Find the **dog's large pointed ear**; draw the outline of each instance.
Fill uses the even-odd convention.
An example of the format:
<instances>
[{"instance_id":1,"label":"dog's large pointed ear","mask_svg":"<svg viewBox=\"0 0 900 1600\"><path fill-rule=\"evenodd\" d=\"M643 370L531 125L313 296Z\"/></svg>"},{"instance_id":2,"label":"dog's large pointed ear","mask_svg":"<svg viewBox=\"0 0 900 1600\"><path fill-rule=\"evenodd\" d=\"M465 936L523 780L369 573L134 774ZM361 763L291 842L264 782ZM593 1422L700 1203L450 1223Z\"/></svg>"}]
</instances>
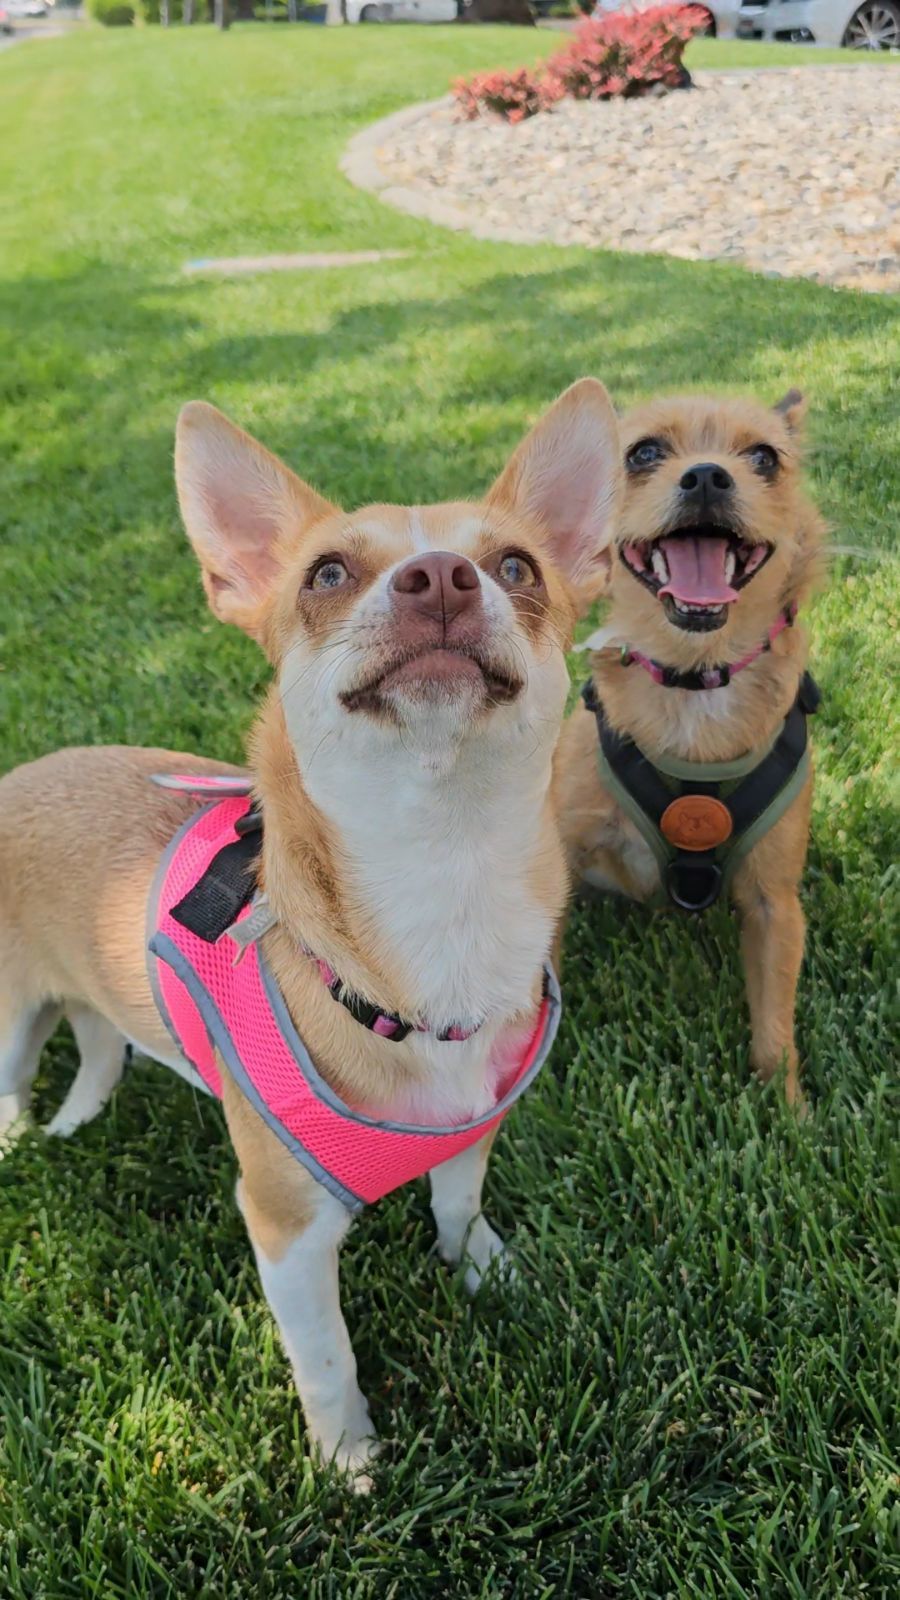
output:
<instances>
[{"instance_id":1,"label":"dog's large pointed ear","mask_svg":"<svg viewBox=\"0 0 900 1600\"><path fill-rule=\"evenodd\" d=\"M257 638L276 582L286 560L310 526L336 510L281 462L210 404L194 401L181 408L176 431L175 468L178 497L184 525L201 566L203 584L212 612L222 621L233 623Z\"/></svg>"},{"instance_id":2,"label":"dog's large pointed ear","mask_svg":"<svg viewBox=\"0 0 900 1600\"><path fill-rule=\"evenodd\" d=\"M488 503L500 504L541 526L555 561L586 602L595 596L605 583L610 567L610 540L624 482L617 417L604 386L594 378L583 378L566 390L522 441L488 495Z\"/></svg>"},{"instance_id":3,"label":"dog's large pointed ear","mask_svg":"<svg viewBox=\"0 0 900 1600\"><path fill-rule=\"evenodd\" d=\"M781 417L789 431L793 434L798 434L803 431L808 407L808 401L801 391L792 387L772 409Z\"/></svg>"}]
</instances>

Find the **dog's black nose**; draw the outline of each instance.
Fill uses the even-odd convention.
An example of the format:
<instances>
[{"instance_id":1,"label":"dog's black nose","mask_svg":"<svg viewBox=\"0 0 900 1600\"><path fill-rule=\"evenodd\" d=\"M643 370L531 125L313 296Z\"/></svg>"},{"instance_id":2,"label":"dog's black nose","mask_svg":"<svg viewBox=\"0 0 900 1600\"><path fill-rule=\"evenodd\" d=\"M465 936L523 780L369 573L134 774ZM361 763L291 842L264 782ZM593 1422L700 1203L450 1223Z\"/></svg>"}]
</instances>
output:
<instances>
[{"instance_id":1,"label":"dog's black nose","mask_svg":"<svg viewBox=\"0 0 900 1600\"><path fill-rule=\"evenodd\" d=\"M708 510L731 495L735 487L734 479L726 469L714 463L699 463L687 470L680 479L680 487L683 501L688 505L703 510Z\"/></svg>"}]
</instances>

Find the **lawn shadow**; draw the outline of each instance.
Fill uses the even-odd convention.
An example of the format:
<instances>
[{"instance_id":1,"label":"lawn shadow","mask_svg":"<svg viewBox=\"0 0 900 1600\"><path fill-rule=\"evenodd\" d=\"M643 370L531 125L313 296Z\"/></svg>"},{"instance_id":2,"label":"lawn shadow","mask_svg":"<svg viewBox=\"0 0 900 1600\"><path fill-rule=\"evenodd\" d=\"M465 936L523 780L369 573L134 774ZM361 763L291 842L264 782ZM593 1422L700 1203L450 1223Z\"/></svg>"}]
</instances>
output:
<instances>
[{"instance_id":1,"label":"lawn shadow","mask_svg":"<svg viewBox=\"0 0 900 1600\"><path fill-rule=\"evenodd\" d=\"M17 330L16 365L29 371L28 401L38 425L11 438L10 490L43 500L72 492L104 498L114 488L120 505L160 504L160 484L170 492L171 433L179 401L235 387L252 394L257 385L291 391L291 408L275 407L265 442L346 503L387 498L421 500L473 493L517 440L523 424L576 377L594 371L623 404L658 388L749 387L775 400L788 376L803 387L809 349L821 340L860 342L867 347L866 385L877 410L893 382L887 327L900 327L900 308L882 297L830 292L800 281L772 284L734 269L658 258L594 255L529 273L525 251L522 269L479 278L446 255L448 293L426 296L405 290L421 281L415 260L381 269L374 283L390 280L395 293L371 299L372 276L335 277L296 289L302 308L314 301L316 331L243 332L204 340L206 296L215 298L219 323L234 292L237 321L247 321L245 284L181 285L93 262L67 278L0 285L0 317ZM841 394L813 399L814 432L830 452L846 441ZM97 515L91 532L102 539L104 518ZM9 398L16 401L18 382L12 373Z\"/></svg>"},{"instance_id":2,"label":"lawn shadow","mask_svg":"<svg viewBox=\"0 0 900 1600\"><path fill-rule=\"evenodd\" d=\"M246 383L278 383L316 375L320 392L344 366L376 363L379 379L368 420L357 402L342 416L339 378L331 414L303 416L302 469L315 475L319 445L328 439L327 460L343 458L363 498L434 498L473 492L472 473L500 463L527 420L576 377L593 371L624 404L659 388L749 388L775 403L786 382L808 383L805 367L815 344L847 341L866 349L866 386L876 408L887 401L894 374L886 328L900 329L900 309L884 297L827 291L802 281L772 284L735 269L656 258L596 255L552 270L503 272L474 282L457 282L447 295L368 299L333 314L324 332L230 335L194 350L184 370L190 388L199 392L237 369ZM813 432L832 457L847 448L843 392L813 399ZM294 456L297 452L297 423L274 420L270 444ZM441 434L434 439L433 399L439 401ZM402 416L403 432L391 425Z\"/></svg>"}]
</instances>

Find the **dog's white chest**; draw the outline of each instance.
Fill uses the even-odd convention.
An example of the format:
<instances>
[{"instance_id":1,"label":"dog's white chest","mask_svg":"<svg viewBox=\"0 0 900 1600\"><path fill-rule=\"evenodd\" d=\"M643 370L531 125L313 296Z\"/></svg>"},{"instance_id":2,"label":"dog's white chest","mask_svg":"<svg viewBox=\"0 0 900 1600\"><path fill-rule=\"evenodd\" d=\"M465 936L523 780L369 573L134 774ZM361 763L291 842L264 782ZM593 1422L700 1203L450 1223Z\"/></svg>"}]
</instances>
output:
<instances>
[{"instance_id":1,"label":"dog's white chest","mask_svg":"<svg viewBox=\"0 0 900 1600\"><path fill-rule=\"evenodd\" d=\"M542 826L540 798L550 775L542 773L537 781L524 772L500 785L492 772L475 771L468 793L458 785L444 787L371 762L365 805L354 804L339 785L329 795L329 808L352 866L347 875L351 894L371 942L373 965L400 968L406 989L417 996L419 1012L432 1032L454 1024L471 1027L492 1016L512 1016L530 1007L535 979L552 944L555 905L543 904L534 880Z\"/></svg>"}]
</instances>

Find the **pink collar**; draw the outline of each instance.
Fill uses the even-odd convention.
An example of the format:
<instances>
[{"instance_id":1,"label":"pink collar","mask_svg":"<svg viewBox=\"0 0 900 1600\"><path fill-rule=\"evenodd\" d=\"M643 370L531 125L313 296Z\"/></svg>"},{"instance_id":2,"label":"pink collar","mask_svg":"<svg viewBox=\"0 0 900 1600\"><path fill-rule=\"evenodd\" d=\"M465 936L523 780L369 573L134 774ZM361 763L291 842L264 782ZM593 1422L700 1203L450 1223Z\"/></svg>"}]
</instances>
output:
<instances>
[{"instance_id":1,"label":"pink collar","mask_svg":"<svg viewBox=\"0 0 900 1600\"><path fill-rule=\"evenodd\" d=\"M704 690L727 686L735 674L745 669L771 648L773 641L787 628L793 625L798 607L793 601L779 616L769 629L765 639L737 662L702 670L682 671L662 664L627 646L622 646L621 665L639 664L660 686L693 690Z\"/></svg>"}]
</instances>

